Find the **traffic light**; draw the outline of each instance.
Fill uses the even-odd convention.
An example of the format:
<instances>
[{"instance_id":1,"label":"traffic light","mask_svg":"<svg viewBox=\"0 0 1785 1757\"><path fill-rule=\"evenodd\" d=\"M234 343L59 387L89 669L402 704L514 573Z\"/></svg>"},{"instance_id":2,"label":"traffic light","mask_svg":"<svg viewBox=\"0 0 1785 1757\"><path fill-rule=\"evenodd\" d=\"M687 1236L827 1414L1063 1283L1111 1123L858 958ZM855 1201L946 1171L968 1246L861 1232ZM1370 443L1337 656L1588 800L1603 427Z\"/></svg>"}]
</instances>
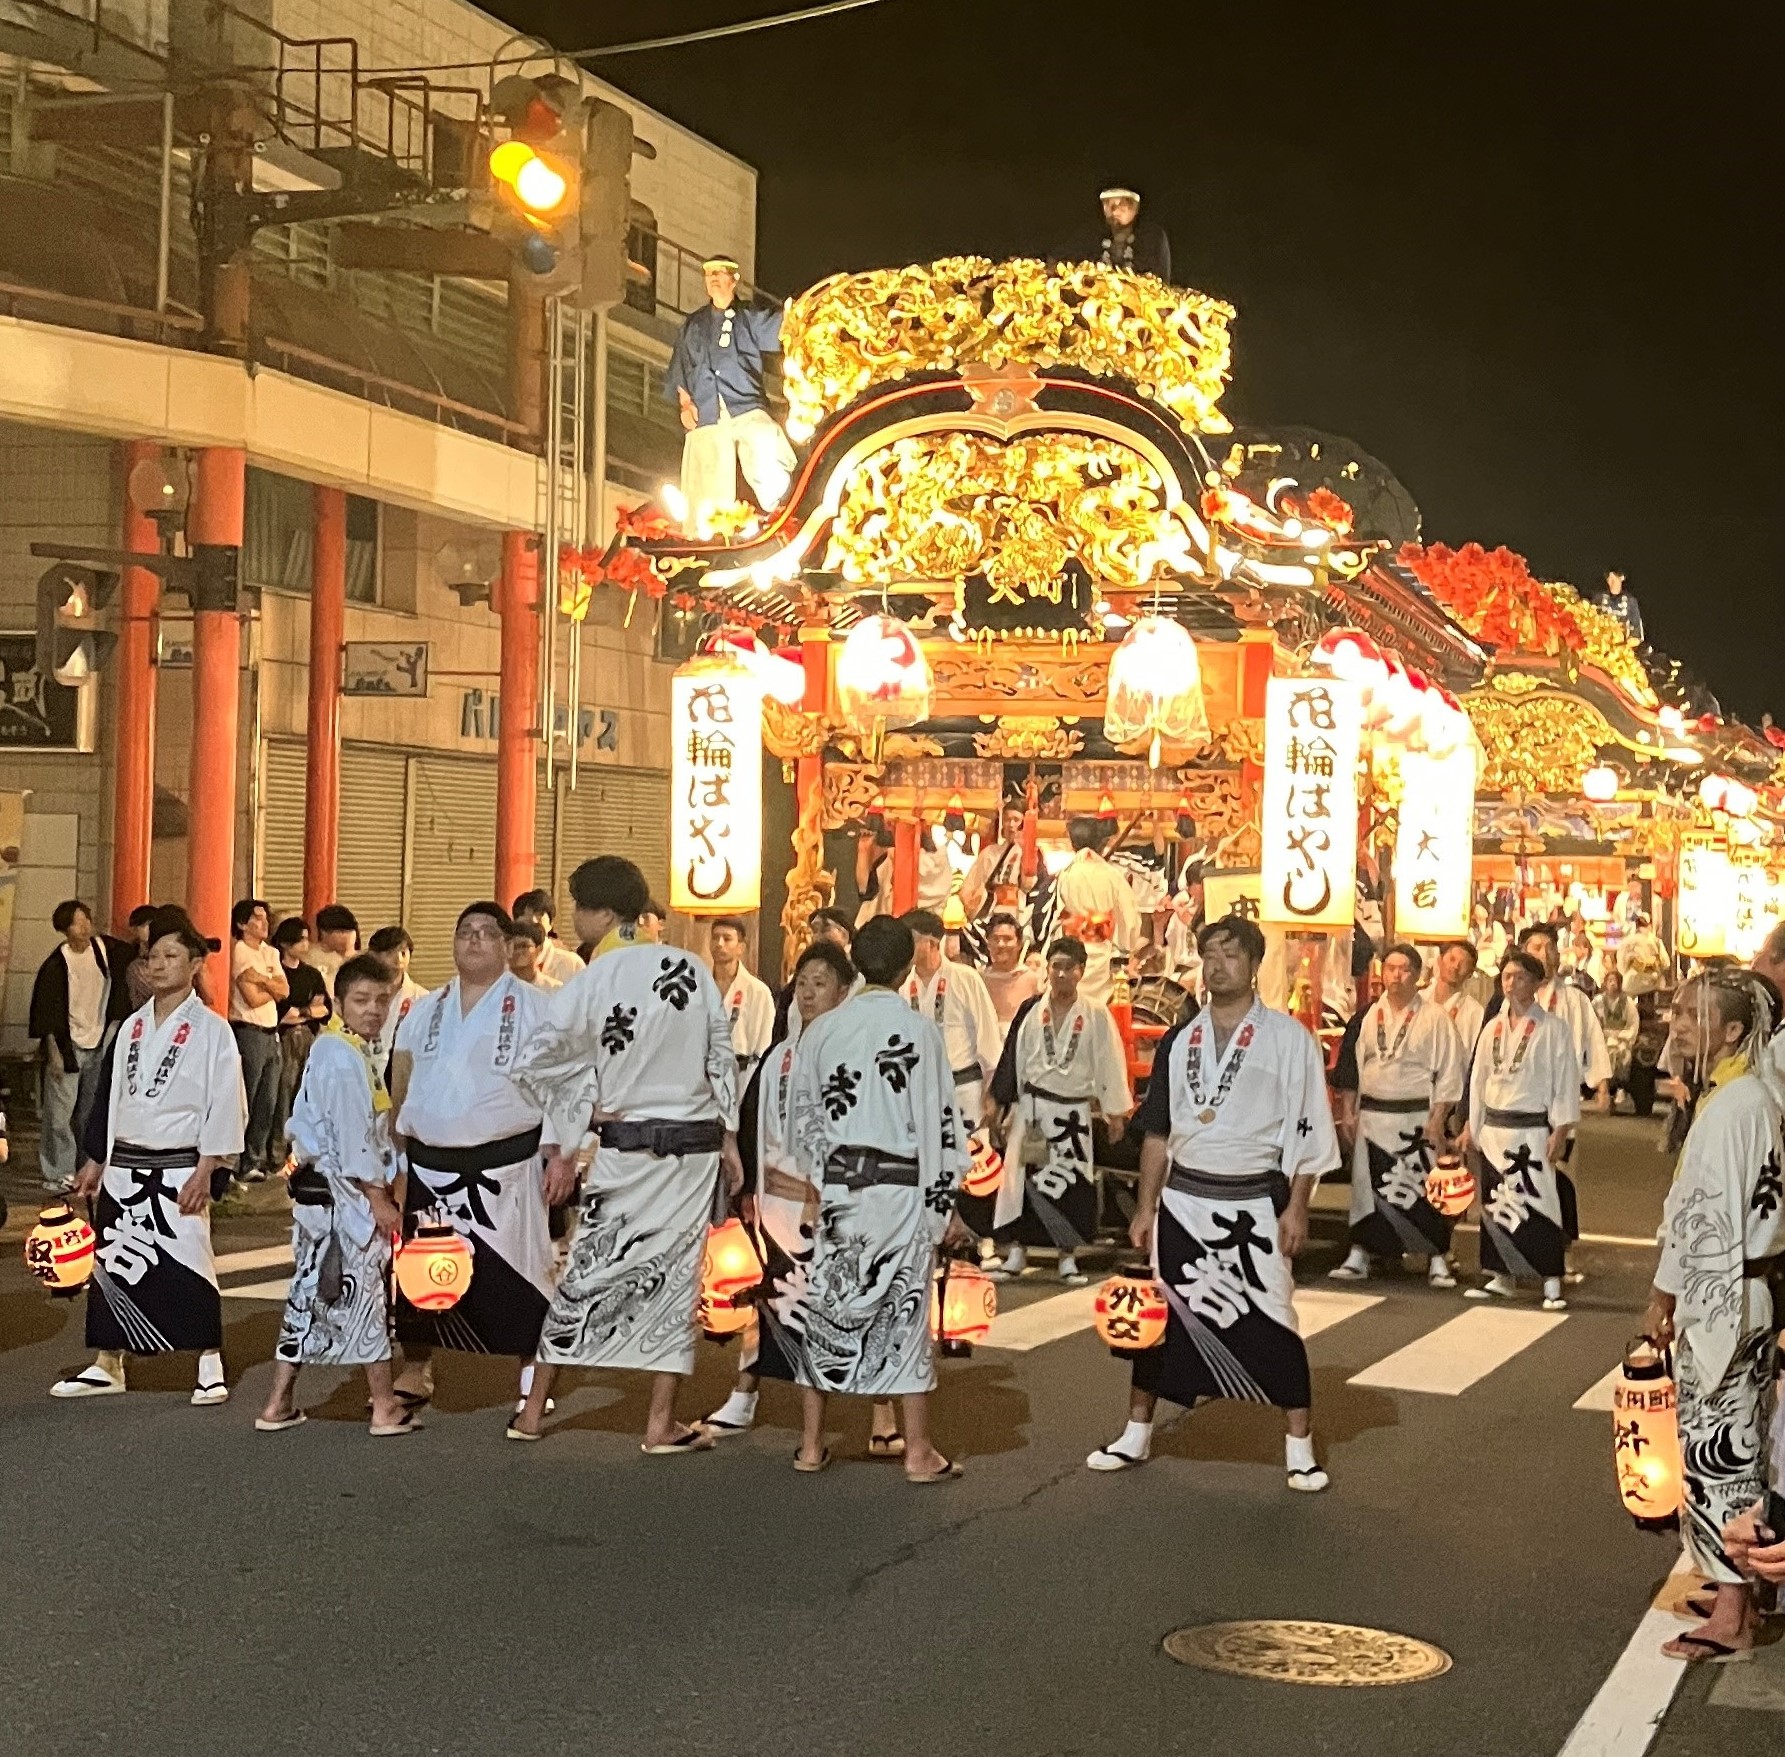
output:
<instances>
[{"instance_id":1,"label":"traffic light","mask_svg":"<svg viewBox=\"0 0 1785 1757\"><path fill-rule=\"evenodd\" d=\"M636 147L630 113L613 103L597 99L590 101L586 131L581 227L580 302L588 309L604 309L623 301L630 273L628 247L631 213L630 166Z\"/></svg>"},{"instance_id":2,"label":"traffic light","mask_svg":"<svg viewBox=\"0 0 1785 1757\"><path fill-rule=\"evenodd\" d=\"M92 680L103 667L116 644L116 635L96 627L98 613L107 605L117 588L119 575L59 561L45 572L38 583L35 666L37 673L71 688Z\"/></svg>"},{"instance_id":3,"label":"traffic light","mask_svg":"<svg viewBox=\"0 0 1785 1757\"><path fill-rule=\"evenodd\" d=\"M575 284L580 268L580 242L587 105L576 82L557 75L530 77L515 75L499 80L491 95L491 109L508 133L491 147L487 162L493 200L492 231L515 240L521 264L543 283L543 291L562 291Z\"/></svg>"}]
</instances>

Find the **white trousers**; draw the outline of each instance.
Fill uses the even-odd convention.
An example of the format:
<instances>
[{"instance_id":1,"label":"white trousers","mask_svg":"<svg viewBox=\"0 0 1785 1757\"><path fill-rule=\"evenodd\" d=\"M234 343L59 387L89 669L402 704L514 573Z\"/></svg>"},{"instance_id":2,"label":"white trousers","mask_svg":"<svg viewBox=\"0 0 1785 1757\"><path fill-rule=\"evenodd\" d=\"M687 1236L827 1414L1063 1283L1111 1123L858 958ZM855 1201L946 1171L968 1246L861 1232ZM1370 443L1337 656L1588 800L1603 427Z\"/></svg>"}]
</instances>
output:
<instances>
[{"instance_id":1,"label":"white trousers","mask_svg":"<svg viewBox=\"0 0 1785 1757\"><path fill-rule=\"evenodd\" d=\"M734 504L738 500L737 471L741 464L745 479L765 509L774 509L785 497L797 459L785 433L765 410L753 410L735 418L722 409L717 420L686 432L681 473L681 489L688 506L690 522L697 533L702 532L705 520L714 510Z\"/></svg>"}]
</instances>

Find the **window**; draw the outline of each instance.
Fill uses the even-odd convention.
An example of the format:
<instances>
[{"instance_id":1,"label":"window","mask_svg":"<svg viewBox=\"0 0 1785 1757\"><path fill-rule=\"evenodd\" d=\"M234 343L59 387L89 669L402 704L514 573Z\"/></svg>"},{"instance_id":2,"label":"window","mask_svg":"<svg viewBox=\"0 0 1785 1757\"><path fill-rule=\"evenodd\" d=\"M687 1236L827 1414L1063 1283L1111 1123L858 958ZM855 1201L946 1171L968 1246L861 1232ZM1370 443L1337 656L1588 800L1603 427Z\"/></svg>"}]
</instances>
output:
<instances>
[{"instance_id":1,"label":"window","mask_svg":"<svg viewBox=\"0 0 1785 1757\"><path fill-rule=\"evenodd\" d=\"M247 472L241 578L244 585L261 590L307 594L311 586L313 535L313 497L310 483L252 467ZM347 601L370 605L378 601L379 505L375 500L351 494L347 495Z\"/></svg>"}]
</instances>

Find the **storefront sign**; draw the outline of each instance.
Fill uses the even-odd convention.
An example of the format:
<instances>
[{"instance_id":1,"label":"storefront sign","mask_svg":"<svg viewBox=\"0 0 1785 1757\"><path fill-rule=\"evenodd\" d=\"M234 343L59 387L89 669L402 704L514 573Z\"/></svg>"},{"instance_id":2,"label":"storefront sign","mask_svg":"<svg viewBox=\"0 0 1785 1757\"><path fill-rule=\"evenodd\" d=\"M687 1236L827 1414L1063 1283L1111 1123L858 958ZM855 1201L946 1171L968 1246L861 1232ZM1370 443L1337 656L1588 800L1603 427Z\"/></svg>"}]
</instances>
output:
<instances>
[{"instance_id":1,"label":"storefront sign","mask_svg":"<svg viewBox=\"0 0 1785 1757\"><path fill-rule=\"evenodd\" d=\"M1394 854L1395 930L1398 937L1425 940L1454 939L1467 933L1471 900L1475 763L1473 746L1465 742L1441 759L1409 751L1401 756L1402 795Z\"/></svg>"},{"instance_id":2,"label":"storefront sign","mask_svg":"<svg viewBox=\"0 0 1785 1757\"><path fill-rule=\"evenodd\" d=\"M761 796L762 737L760 688L735 656L714 655L695 658L678 669L672 677L671 908L693 915L716 915L755 910L760 904L762 829Z\"/></svg>"},{"instance_id":3,"label":"storefront sign","mask_svg":"<svg viewBox=\"0 0 1785 1757\"><path fill-rule=\"evenodd\" d=\"M425 697L428 692L429 642L393 643L349 641L344 643L343 692L344 696L380 696Z\"/></svg>"},{"instance_id":4,"label":"storefront sign","mask_svg":"<svg viewBox=\"0 0 1785 1757\"><path fill-rule=\"evenodd\" d=\"M1356 684L1318 678L1274 678L1267 685L1262 831L1263 920L1290 928L1348 928L1354 917L1357 822L1357 772L1362 716L1361 693Z\"/></svg>"},{"instance_id":5,"label":"storefront sign","mask_svg":"<svg viewBox=\"0 0 1785 1757\"><path fill-rule=\"evenodd\" d=\"M1702 958L1724 955L1731 950L1729 935L1735 909L1735 880L1727 853L1711 848L1683 848L1679 857L1678 919L1678 951L1682 957Z\"/></svg>"},{"instance_id":6,"label":"storefront sign","mask_svg":"<svg viewBox=\"0 0 1785 1757\"><path fill-rule=\"evenodd\" d=\"M91 735L83 723L91 714L83 715L82 690L65 686L36 671L36 636L32 633L0 633L0 749L48 751L92 749Z\"/></svg>"}]
</instances>

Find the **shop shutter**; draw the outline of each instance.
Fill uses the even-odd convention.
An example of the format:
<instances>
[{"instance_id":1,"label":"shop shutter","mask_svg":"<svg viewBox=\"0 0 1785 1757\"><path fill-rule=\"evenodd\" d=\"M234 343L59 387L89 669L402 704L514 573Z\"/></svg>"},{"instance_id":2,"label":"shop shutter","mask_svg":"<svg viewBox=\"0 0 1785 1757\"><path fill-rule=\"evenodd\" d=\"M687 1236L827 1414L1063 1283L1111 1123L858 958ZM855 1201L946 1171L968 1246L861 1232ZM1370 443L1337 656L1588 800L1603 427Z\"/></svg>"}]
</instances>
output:
<instances>
[{"instance_id":1,"label":"shop shutter","mask_svg":"<svg viewBox=\"0 0 1785 1757\"><path fill-rule=\"evenodd\" d=\"M560 880L557 888L562 919L569 921L568 877L580 863L599 854L619 854L638 864L658 901L668 901L669 774L665 771L587 764L581 767L574 793L560 780ZM551 841L548 821L541 827L539 884L551 884Z\"/></svg>"},{"instance_id":2,"label":"shop shutter","mask_svg":"<svg viewBox=\"0 0 1785 1757\"><path fill-rule=\"evenodd\" d=\"M493 879L496 812L496 767L494 761L417 755L412 764L412 819L411 880L404 922L417 946L411 970L416 980L431 986L450 980L453 972L452 941L456 917L468 902L488 896Z\"/></svg>"},{"instance_id":3,"label":"shop shutter","mask_svg":"<svg viewBox=\"0 0 1785 1757\"><path fill-rule=\"evenodd\" d=\"M257 890L268 901L276 918L299 912L302 908L305 801L305 744L299 741L269 740L264 744L260 778L260 793L263 830L262 852Z\"/></svg>"}]
</instances>

